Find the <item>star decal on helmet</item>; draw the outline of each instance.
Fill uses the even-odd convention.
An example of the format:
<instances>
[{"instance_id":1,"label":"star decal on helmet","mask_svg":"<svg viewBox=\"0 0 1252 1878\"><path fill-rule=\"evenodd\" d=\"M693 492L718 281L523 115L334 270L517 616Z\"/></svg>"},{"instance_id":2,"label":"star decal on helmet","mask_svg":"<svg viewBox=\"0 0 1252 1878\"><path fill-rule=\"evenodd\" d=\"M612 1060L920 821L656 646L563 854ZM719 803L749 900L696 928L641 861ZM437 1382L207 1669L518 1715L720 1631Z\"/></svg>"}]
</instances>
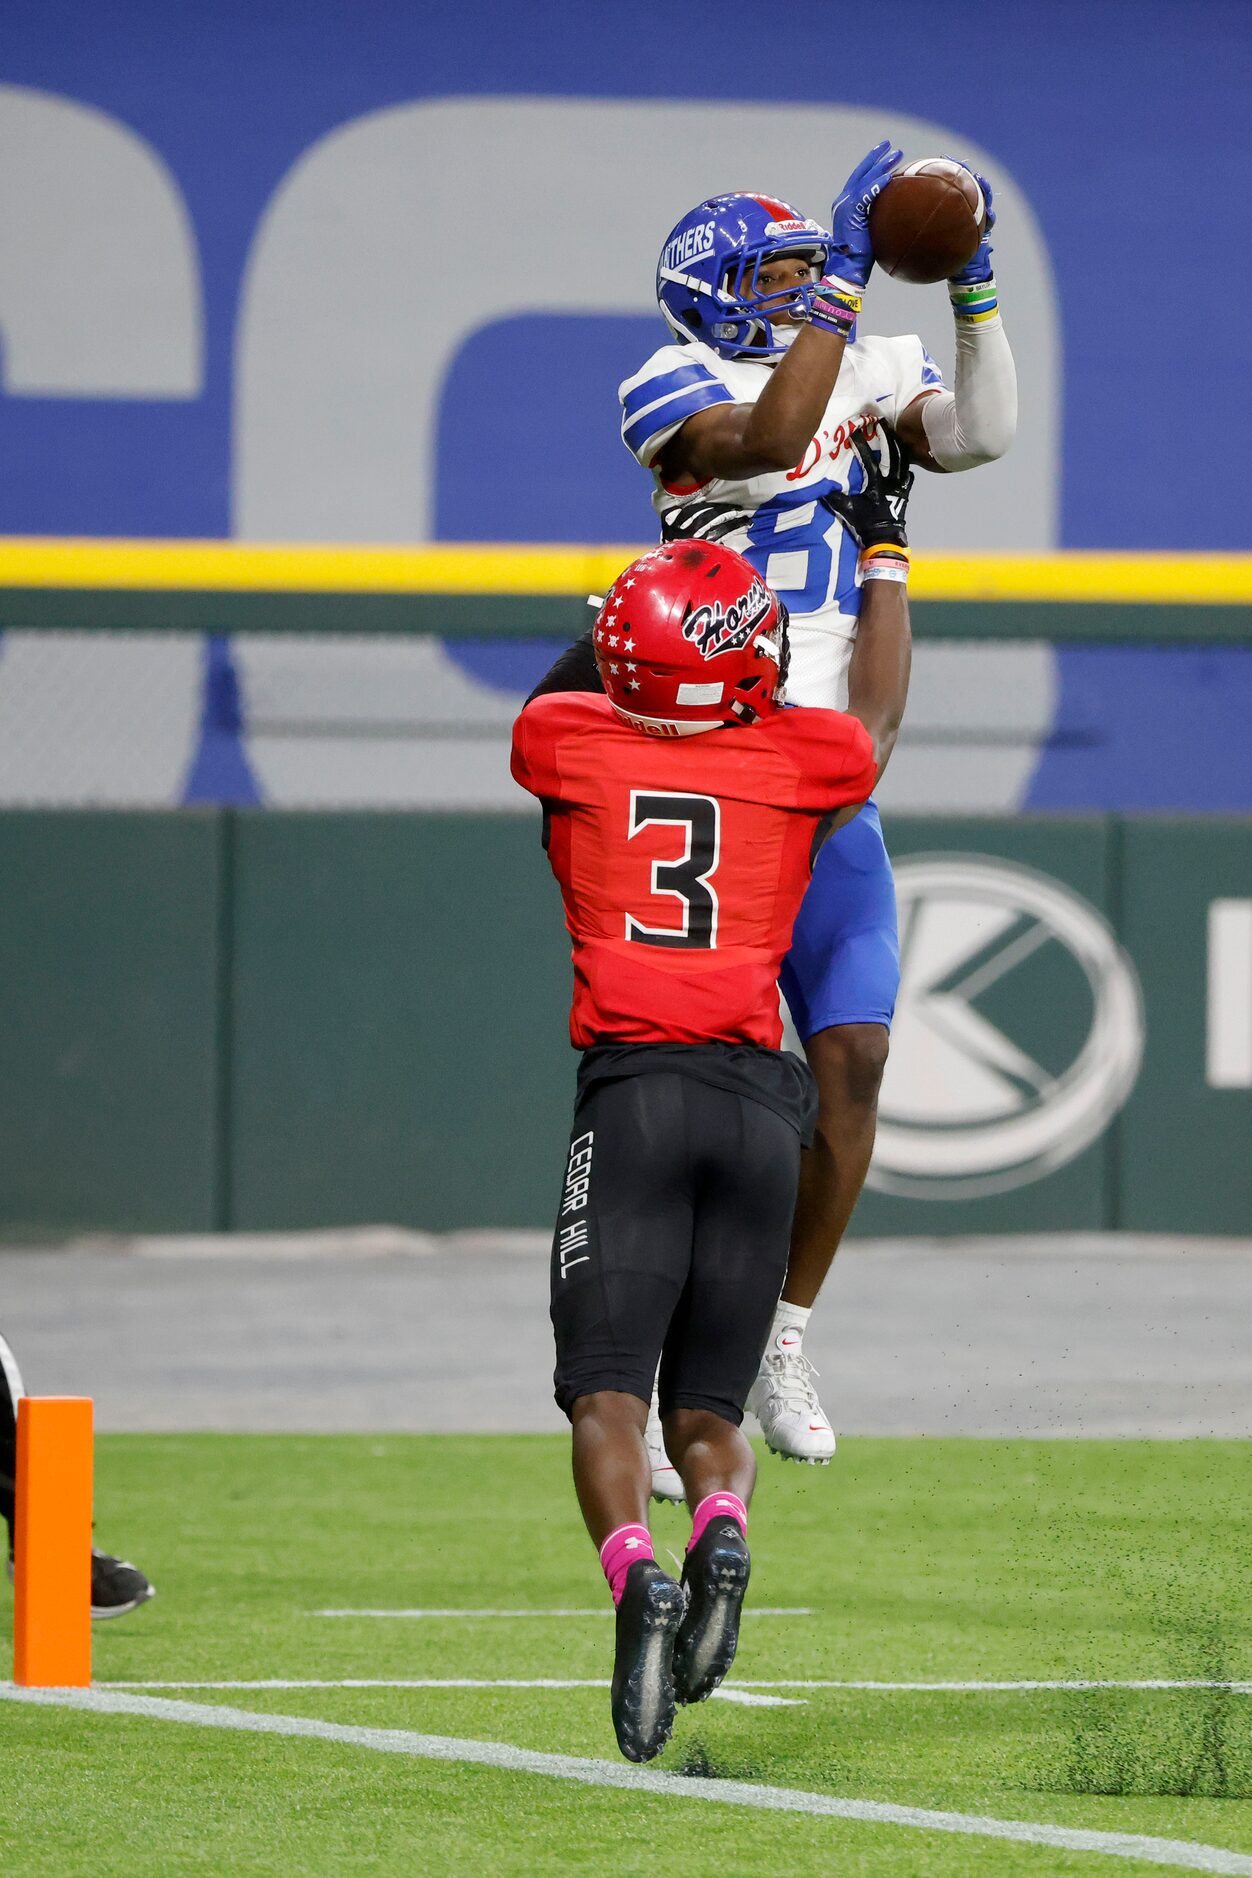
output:
<instances>
[{"instance_id":1,"label":"star decal on helmet","mask_svg":"<svg viewBox=\"0 0 1252 1878\"><path fill-rule=\"evenodd\" d=\"M756 722L780 705L786 629L786 611L747 559L728 548L701 540L648 551L622 572L594 625L595 661L608 701L633 728L668 737ZM715 659L718 683L708 683L708 663ZM618 598L628 581L634 586L629 601Z\"/></svg>"}]
</instances>

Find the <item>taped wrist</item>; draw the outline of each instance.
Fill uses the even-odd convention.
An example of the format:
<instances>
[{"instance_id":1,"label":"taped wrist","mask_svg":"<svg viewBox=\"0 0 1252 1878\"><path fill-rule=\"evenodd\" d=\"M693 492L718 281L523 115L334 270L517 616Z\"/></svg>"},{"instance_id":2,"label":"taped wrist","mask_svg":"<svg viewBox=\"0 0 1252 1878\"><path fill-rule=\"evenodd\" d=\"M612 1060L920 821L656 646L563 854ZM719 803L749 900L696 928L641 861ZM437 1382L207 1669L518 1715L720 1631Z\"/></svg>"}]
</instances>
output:
<instances>
[{"instance_id":1,"label":"taped wrist","mask_svg":"<svg viewBox=\"0 0 1252 1878\"><path fill-rule=\"evenodd\" d=\"M889 580L901 583L907 583L911 558L909 549L901 543L892 544L884 543L868 547L862 552L859 563L862 582L874 580Z\"/></svg>"},{"instance_id":2,"label":"taped wrist","mask_svg":"<svg viewBox=\"0 0 1252 1878\"><path fill-rule=\"evenodd\" d=\"M850 340L858 316L862 308L862 294L854 284L835 276L827 276L820 281L813 292L808 313L809 324Z\"/></svg>"},{"instance_id":3,"label":"taped wrist","mask_svg":"<svg viewBox=\"0 0 1252 1878\"><path fill-rule=\"evenodd\" d=\"M975 327L989 322L999 312L997 286L993 275L984 281L970 284L949 283L949 295L954 317L960 327Z\"/></svg>"}]
</instances>

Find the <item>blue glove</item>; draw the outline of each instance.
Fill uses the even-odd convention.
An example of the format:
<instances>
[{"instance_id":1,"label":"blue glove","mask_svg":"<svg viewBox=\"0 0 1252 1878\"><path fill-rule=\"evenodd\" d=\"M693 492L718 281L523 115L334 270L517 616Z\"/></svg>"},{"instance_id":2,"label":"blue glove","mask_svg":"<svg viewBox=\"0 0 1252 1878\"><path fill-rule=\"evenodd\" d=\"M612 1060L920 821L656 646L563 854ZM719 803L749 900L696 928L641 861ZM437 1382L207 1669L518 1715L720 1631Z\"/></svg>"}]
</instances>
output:
<instances>
[{"instance_id":1,"label":"blue glove","mask_svg":"<svg viewBox=\"0 0 1252 1878\"><path fill-rule=\"evenodd\" d=\"M982 238L974 255L964 268L950 278L952 284L958 286L973 286L990 280L994 277L991 260L992 248L989 237L997 219L992 203L992 189L986 178L974 171L970 165L961 162L961 166L973 175L982 192L986 213L986 221ZM957 162L961 160L952 158L948 160Z\"/></svg>"},{"instance_id":2,"label":"blue glove","mask_svg":"<svg viewBox=\"0 0 1252 1878\"><path fill-rule=\"evenodd\" d=\"M869 210L902 159L902 152L892 147L889 140L882 140L856 167L832 207L831 221L834 243L828 265L832 273L859 289L864 288L874 263L868 228Z\"/></svg>"}]
</instances>

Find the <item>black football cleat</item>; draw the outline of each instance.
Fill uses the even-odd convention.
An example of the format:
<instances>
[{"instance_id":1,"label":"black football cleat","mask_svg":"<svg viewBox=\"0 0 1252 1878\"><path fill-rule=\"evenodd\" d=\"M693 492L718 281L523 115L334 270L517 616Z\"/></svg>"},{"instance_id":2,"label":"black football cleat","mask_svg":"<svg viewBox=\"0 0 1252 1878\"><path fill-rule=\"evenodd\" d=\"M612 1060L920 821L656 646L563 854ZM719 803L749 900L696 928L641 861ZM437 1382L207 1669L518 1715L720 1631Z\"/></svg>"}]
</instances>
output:
<instances>
[{"instance_id":1,"label":"black football cleat","mask_svg":"<svg viewBox=\"0 0 1252 1878\"><path fill-rule=\"evenodd\" d=\"M97 1621L127 1614L155 1596L155 1588L141 1571L129 1563L93 1549L91 1559L91 1619Z\"/></svg>"},{"instance_id":2,"label":"black football cleat","mask_svg":"<svg viewBox=\"0 0 1252 1878\"><path fill-rule=\"evenodd\" d=\"M616 1616L616 1649L611 1699L612 1718L620 1751L631 1762L649 1761L663 1749L672 1732L676 1703L672 1664L674 1644L684 1609L682 1589L653 1559L639 1559L630 1566Z\"/></svg>"},{"instance_id":3,"label":"black football cleat","mask_svg":"<svg viewBox=\"0 0 1252 1878\"><path fill-rule=\"evenodd\" d=\"M736 1654L741 1612L750 1574L750 1553L739 1523L729 1516L711 1519L696 1546L687 1554L681 1579L687 1605L674 1647L673 1666L677 1701L686 1704L705 1700L723 1680Z\"/></svg>"},{"instance_id":4,"label":"black football cleat","mask_svg":"<svg viewBox=\"0 0 1252 1878\"><path fill-rule=\"evenodd\" d=\"M92 1549L91 1558L91 1620L96 1621L127 1614L156 1595L155 1588L141 1571L129 1563ZM12 1581L15 1574L14 1557L10 1552L7 1563L8 1578Z\"/></svg>"}]
</instances>

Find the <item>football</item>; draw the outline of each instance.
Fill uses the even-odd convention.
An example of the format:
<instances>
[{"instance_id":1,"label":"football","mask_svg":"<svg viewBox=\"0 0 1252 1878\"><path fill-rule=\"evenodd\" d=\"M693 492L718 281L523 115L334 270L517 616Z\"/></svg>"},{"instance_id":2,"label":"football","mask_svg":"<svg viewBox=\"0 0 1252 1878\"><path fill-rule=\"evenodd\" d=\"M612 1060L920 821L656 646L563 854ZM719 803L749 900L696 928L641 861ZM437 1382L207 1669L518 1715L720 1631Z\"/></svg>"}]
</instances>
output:
<instances>
[{"instance_id":1,"label":"football","mask_svg":"<svg viewBox=\"0 0 1252 1878\"><path fill-rule=\"evenodd\" d=\"M907 283L936 283L956 273L973 257L985 228L986 210L981 190L974 176L961 165L943 157L916 161L896 172L869 211L868 226L876 263L888 274Z\"/></svg>"}]
</instances>

